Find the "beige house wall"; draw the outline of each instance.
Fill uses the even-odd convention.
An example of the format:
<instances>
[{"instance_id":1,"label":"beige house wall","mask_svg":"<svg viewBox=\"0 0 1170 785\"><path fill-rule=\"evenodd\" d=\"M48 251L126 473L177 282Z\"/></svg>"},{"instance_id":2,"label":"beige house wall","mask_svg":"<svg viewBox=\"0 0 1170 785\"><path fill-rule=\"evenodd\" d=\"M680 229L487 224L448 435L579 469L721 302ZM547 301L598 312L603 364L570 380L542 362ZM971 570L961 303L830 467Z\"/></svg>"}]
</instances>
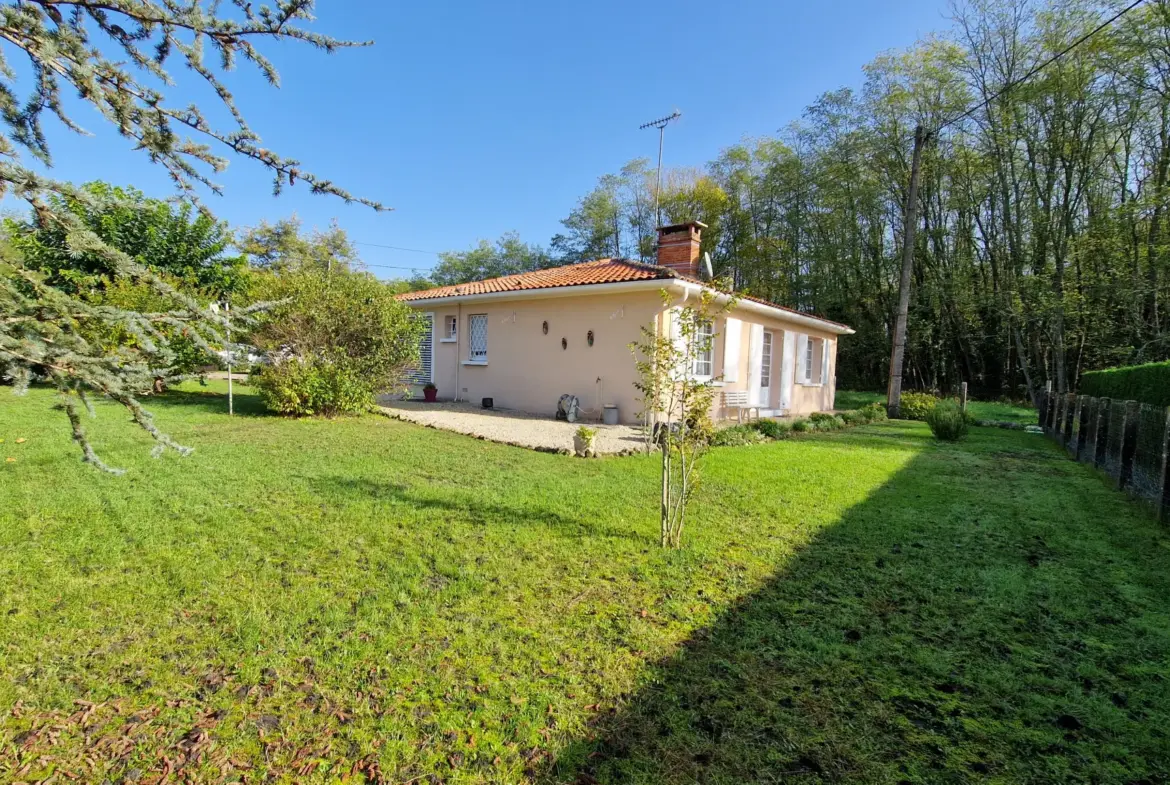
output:
<instances>
[{"instance_id":1,"label":"beige house wall","mask_svg":"<svg viewBox=\"0 0 1170 785\"><path fill-rule=\"evenodd\" d=\"M799 415L834 409L837 342L839 336L779 318L773 318L748 310L741 305L717 319L714 328L713 348L715 373L724 377L718 384L720 390L712 415L716 419L736 418L736 410L725 407L723 393L733 391L748 391L752 404L774 414ZM811 385L796 377L801 364L795 356L797 340L802 334L828 343L827 366L820 379ZM753 385L753 355L761 350L752 340L752 325L758 325L772 336L772 362L767 393L758 398L751 396L763 389L763 385ZM729 320L738 321L738 359L732 363L734 373L727 363ZM792 357L790 363L785 363L786 332L792 334ZM781 407L782 386L787 383L791 391L789 406Z\"/></svg>"},{"instance_id":2,"label":"beige house wall","mask_svg":"<svg viewBox=\"0 0 1170 785\"><path fill-rule=\"evenodd\" d=\"M580 296L502 299L442 306L417 306L420 311L433 314L434 334L432 373L440 399L459 399L477 403L484 397L493 397L495 406L552 416L562 393L577 395L583 410L599 418L603 404L617 404L621 422L636 423L639 406L634 385L636 372L628 344L640 339L640 328L653 323L662 331L670 330L673 311L663 305L659 291L647 290ZM782 385L789 384L792 392L786 414L805 414L834 408L837 336L833 334L754 312L741 304L715 322L713 346L713 372L724 377L712 416L718 419L735 418L735 411L724 408L722 392L742 390L757 394L762 385L752 385L752 355L760 352L752 337L752 324L773 335L773 355L767 395L751 401L769 414L780 414ZM824 381L810 385L798 382L796 357L784 363L785 334L791 332L793 354L800 334L822 339L828 344ZM469 316L477 314L487 315L488 363L469 364ZM738 320L738 359L731 374L726 366L728 319ZM459 327L455 341L443 340L447 316L455 316ZM592 347L587 344L588 331L595 333Z\"/></svg>"},{"instance_id":3,"label":"beige house wall","mask_svg":"<svg viewBox=\"0 0 1170 785\"><path fill-rule=\"evenodd\" d=\"M617 404L622 422L635 422L638 409L634 362L627 344L639 339L640 328L651 323L662 306L658 293L646 291L603 295L502 300L437 307L422 307L418 310L434 314L435 333L432 372L439 398L465 400L477 403L484 397L493 397L495 406L553 416L562 393L578 396L582 409L600 417L602 405ZM469 365L469 316L487 315L487 365ZM459 328L455 342L442 341L447 316L457 317ZM594 332L593 346L588 346L588 332ZM547 335L543 330L543 322L549 323Z\"/></svg>"}]
</instances>

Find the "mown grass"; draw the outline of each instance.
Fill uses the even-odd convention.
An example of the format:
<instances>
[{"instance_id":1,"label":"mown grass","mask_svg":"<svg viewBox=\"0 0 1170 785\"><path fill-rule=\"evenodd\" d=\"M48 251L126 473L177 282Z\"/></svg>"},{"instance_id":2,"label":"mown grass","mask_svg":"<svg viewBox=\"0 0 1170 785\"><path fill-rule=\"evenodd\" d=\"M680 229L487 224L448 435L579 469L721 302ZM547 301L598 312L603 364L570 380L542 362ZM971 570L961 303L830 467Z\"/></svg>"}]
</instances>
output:
<instances>
[{"instance_id":1,"label":"mown grass","mask_svg":"<svg viewBox=\"0 0 1170 785\"><path fill-rule=\"evenodd\" d=\"M151 403L163 427L198 449L191 458L148 458L148 442L115 407L102 406L92 427L99 450L127 476L103 476L82 465L47 392L0 402L0 472L0 780L259 782L773 782L1158 782L1170 775L1170 541L1158 524L1039 436L978 428L960 445L938 445L922 423L894 423L712 453L685 552L656 548L656 462L644 457L587 461L515 449L380 418L292 421L263 416L246 390L230 420L215 388L172 394Z\"/></svg>"},{"instance_id":2,"label":"mown grass","mask_svg":"<svg viewBox=\"0 0 1170 785\"><path fill-rule=\"evenodd\" d=\"M1024 424L1037 424L1037 414L1035 409L1029 406L1005 401L979 401L971 399L968 403L968 410L975 419L998 422L1010 422ZM886 403L886 394L877 392L837 390L835 397L835 406L839 409L855 409L874 402Z\"/></svg>"}]
</instances>

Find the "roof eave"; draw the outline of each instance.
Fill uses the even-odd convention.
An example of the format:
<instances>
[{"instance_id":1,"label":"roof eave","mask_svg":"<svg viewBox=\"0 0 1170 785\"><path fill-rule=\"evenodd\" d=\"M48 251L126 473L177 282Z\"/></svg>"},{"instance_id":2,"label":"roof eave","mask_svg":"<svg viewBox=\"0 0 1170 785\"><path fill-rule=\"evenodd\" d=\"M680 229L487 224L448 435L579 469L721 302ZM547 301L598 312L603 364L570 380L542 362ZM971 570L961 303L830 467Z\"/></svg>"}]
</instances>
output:
<instances>
[{"instance_id":1,"label":"roof eave","mask_svg":"<svg viewBox=\"0 0 1170 785\"><path fill-rule=\"evenodd\" d=\"M536 298L546 299L632 291L636 292L662 290L681 292L709 288L701 284L674 277L548 287L543 288L411 299L401 301L412 307L424 307ZM776 319L814 328L834 335L853 335L856 331L847 326L787 309L746 299L738 299L737 307ZM725 302L728 295L720 293L719 299Z\"/></svg>"},{"instance_id":2,"label":"roof eave","mask_svg":"<svg viewBox=\"0 0 1170 785\"><path fill-rule=\"evenodd\" d=\"M534 298L555 298L627 291L651 291L678 283L672 279L640 279L629 281L616 281L592 284L565 285L530 289L442 296L430 298L403 299L402 302L410 306L425 306Z\"/></svg>"}]
</instances>

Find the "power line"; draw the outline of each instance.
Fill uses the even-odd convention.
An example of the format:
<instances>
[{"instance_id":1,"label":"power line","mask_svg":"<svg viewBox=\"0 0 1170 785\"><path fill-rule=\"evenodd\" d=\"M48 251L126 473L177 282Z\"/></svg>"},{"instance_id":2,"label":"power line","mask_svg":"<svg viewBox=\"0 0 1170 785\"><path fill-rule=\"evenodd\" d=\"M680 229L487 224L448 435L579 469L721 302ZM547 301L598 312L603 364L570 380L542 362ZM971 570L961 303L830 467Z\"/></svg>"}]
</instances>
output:
<instances>
[{"instance_id":1,"label":"power line","mask_svg":"<svg viewBox=\"0 0 1170 785\"><path fill-rule=\"evenodd\" d=\"M432 255L439 255L439 252L410 248L388 245L379 244L357 241L350 241L354 244L408 252Z\"/></svg>"},{"instance_id":2,"label":"power line","mask_svg":"<svg viewBox=\"0 0 1170 785\"><path fill-rule=\"evenodd\" d=\"M429 271L431 268L419 266L412 267L406 266L398 266L378 264L370 263L362 261L360 265L367 267L374 267L388 269L418 271Z\"/></svg>"},{"instance_id":3,"label":"power line","mask_svg":"<svg viewBox=\"0 0 1170 785\"><path fill-rule=\"evenodd\" d=\"M1062 58L1112 24L1146 0L1135 0L1133 2L1066 47L1032 69L1022 77L1008 83L998 91L981 102L957 116L938 125L931 134L935 134L948 126L965 118L970 117L973 113L986 106L1020 84L1027 81L1044 69Z\"/></svg>"}]
</instances>

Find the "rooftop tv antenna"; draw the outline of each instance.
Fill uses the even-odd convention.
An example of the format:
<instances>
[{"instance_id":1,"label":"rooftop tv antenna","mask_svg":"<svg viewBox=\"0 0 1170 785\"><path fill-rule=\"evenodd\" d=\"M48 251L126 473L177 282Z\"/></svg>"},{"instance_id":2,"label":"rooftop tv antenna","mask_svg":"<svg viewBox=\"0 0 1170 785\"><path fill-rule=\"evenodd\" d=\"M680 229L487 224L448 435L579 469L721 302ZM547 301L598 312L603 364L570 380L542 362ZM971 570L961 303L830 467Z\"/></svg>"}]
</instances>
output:
<instances>
[{"instance_id":1,"label":"rooftop tv antenna","mask_svg":"<svg viewBox=\"0 0 1170 785\"><path fill-rule=\"evenodd\" d=\"M638 130L643 130L649 128L656 128L660 131L658 158L657 181L655 196L655 205L656 227L661 225L660 208L659 209L660 200L664 130L669 123L681 117L681 113L676 109L671 115L640 125Z\"/></svg>"}]
</instances>

